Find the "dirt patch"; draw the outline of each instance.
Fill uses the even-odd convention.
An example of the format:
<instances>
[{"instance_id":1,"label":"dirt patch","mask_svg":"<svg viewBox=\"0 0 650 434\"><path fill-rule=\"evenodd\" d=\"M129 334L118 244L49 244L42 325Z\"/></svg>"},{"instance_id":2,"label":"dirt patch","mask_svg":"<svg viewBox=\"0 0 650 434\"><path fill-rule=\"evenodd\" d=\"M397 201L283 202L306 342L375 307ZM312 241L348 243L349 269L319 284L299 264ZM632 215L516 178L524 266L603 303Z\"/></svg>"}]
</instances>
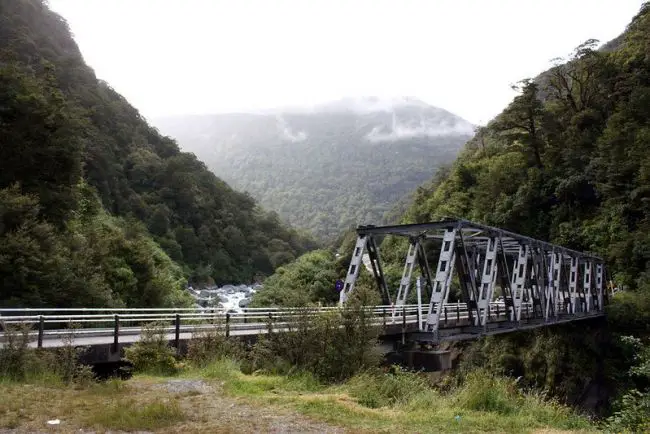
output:
<instances>
[{"instance_id":1,"label":"dirt patch","mask_svg":"<svg viewBox=\"0 0 650 434\"><path fill-rule=\"evenodd\" d=\"M241 400L223 395L220 383L191 379L174 379L161 382L149 379L131 379L125 386L115 390L101 389L77 390L70 388L53 388L44 386L24 385L0 386L0 434L45 433L122 433L109 426L94 426L88 424L88 414L102 414L118 402L142 408L154 402L165 402L180 406L184 415L183 420L152 432L160 433L345 433L345 429L300 415L288 408L273 406L252 405ZM47 421L58 417L61 422L57 427L48 426ZM142 429L140 433L151 432Z\"/></svg>"},{"instance_id":2,"label":"dirt patch","mask_svg":"<svg viewBox=\"0 0 650 434\"><path fill-rule=\"evenodd\" d=\"M188 423L175 427L169 432L207 432L238 433L257 433L261 432L282 434L297 433L345 433L345 429L313 420L284 408L273 406L255 406L242 402L237 399L224 396L220 392L219 387L204 383L203 385L182 385L174 384L171 389L175 391L181 390L182 397L180 403L184 411L189 417Z\"/></svg>"}]
</instances>

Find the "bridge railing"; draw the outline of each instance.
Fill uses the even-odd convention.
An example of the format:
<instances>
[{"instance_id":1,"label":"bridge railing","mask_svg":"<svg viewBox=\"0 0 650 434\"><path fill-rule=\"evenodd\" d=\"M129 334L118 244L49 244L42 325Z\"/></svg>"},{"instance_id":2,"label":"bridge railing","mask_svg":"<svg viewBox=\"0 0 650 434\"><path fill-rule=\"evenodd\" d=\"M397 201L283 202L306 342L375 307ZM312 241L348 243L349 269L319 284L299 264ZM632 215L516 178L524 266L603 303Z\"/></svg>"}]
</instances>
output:
<instances>
[{"instance_id":1,"label":"bridge railing","mask_svg":"<svg viewBox=\"0 0 650 434\"><path fill-rule=\"evenodd\" d=\"M232 333L247 334L263 333L269 329L281 331L286 330L298 319L341 310L340 306L330 307L285 308L247 308L238 313L219 308L62 308L0 308L0 325L22 325L33 328L28 335L37 342L37 347L42 347L46 339L60 339L67 334L73 333L75 337L113 336L113 342L117 346L120 336L140 334L144 326L151 323L157 323L167 333L172 334L177 345L182 334L218 329L222 330L227 336ZM413 304L399 306L385 305L366 307L366 311L374 325L400 324L404 327L408 324L417 323L422 324L425 314L424 307ZM463 303L450 303L445 305L445 320L454 323L468 318L467 305ZM496 313L497 318L506 319L505 303L493 302L490 311ZM4 329L0 334L0 343L6 339Z\"/></svg>"}]
</instances>

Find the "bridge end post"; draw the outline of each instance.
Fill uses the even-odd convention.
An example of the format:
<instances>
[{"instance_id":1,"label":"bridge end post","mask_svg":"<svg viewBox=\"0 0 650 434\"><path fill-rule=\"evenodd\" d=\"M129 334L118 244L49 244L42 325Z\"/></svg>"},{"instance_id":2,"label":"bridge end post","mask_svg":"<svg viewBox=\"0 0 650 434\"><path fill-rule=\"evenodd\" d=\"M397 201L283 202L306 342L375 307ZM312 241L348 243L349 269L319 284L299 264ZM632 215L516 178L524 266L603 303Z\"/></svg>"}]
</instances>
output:
<instances>
[{"instance_id":1,"label":"bridge end post","mask_svg":"<svg viewBox=\"0 0 650 434\"><path fill-rule=\"evenodd\" d=\"M114 353L119 351L119 341L120 325L120 321L119 314L115 314L114 317L114 334L113 339L114 337L113 346L113 351Z\"/></svg>"},{"instance_id":2,"label":"bridge end post","mask_svg":"<svg viewBox=\"0 0 650 434\"><path fill-rule=\"evenodd\" d=\"M44 316L40 314L39 318L38 327L38 333L37 348L40 348L39 349L43 347L44 325Z\"/></svg>"},{"instance_id":3,"label":"bridge end post","mask_svg":"<svg viewBox=\"0 0 650 434\"><path fill-rule=\"evenodd\" d=\"M180 314L177 313L175 316L175 340L174 345L176 349L177 355L180 355L180 331L181 319Z\"/></svg>"}]
</instances>

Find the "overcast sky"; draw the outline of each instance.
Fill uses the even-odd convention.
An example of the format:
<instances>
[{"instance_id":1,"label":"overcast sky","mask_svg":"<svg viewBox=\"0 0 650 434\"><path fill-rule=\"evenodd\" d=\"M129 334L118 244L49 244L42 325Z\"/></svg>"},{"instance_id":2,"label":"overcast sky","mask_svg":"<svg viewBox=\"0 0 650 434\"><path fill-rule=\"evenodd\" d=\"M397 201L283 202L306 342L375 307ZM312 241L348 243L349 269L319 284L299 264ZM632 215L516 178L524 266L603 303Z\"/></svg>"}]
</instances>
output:
<instances>
[{"instance_id":1,"label":"overcast sky","mask_svg":"<svg viewBox=\"0 0 650 434\"><path fill-rule=\"evenodd\" d=\"M474 123L485 123L502 110L513 97L509 84L547 69L551 58L564 55L590 37L606 42L621 33L644 1L638 0L284 0L49 0L50 6L66 18L88 64L147 117L176 114L220 112L316 103L348 96L415 96L461 116Z\"/></svg>"}]
</instances>

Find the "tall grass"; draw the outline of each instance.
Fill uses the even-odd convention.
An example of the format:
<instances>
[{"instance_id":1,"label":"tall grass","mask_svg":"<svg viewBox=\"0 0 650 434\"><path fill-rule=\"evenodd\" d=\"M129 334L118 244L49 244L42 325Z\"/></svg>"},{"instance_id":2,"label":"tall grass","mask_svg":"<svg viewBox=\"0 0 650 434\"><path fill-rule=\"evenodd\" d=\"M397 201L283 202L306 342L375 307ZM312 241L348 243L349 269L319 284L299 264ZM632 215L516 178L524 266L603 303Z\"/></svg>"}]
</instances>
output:
<instances>
[{"instance_id":1,"label":"tall grass","mask_svg":"<svg viewBox=\"0 0 650 434\"><path fill-rule=\"evenodd\" d=\"M291 408L317 419L362 430L429 432L485 431L498 432L529 432L542 428L589 430L594 428L587 419L543 395L520 390L514 380L491 375L485 371L479 371L465 377L460 384L444 391L437 389L426 374L412 372L393 367L388 372L378 369L364 371L343 382L327 385L309 372L297 371L289 375L263 373L243 374L238 361L222 359L205 366L197 375L218 380L227 394L254 400L264 405L275 404Z\"/></svg>"},{"instance_id":2,"label":"tall grass","mask_svg":"<svg viewBox=\"0 0 650 434\"><path fill-rule=\"evenodd\" d=\"M30 348L31 339L29 335L30 327L26 326L16 326L3 324L5 340L4 346L0 350L0 380L16 382L34 382L54 384L67 384L88 385L95 377L90 367L80 363L79 356L83 350L76 347L74 343L76 327L72 324L68 325L68 330L63 337L63 346L55 350L39 349Z\"/></svg>"},{"instance_id":3,"label":"tall grass","mask_svg":"<svg viewBox=\"0 0 650 434\"><path fill-rule=\"evenodd\" d=\"M136 371L153 375L172 375L178 373L180 368L175 357L175 350L169 346L163 324L153 322L143 326L141 333L140 340L135 343L131 346L125 349L126 360L132 363Z\"/></svg>"},{"instance_id":4,"label":"tall grass","mask_svg":"<svg viewBox=\"0 0 650 434\"><path fill-rule=\"evenodd\" d=\"M158 399L152 402L143 404L139 403L134 400L127 399L125 400L119 400L98 411L92 413L86 418L86 423L91 426L98 426L104 428L130 431L139 430L150 430L164 428L183 421L187 418L177 401Z\"/></svg>"},{"instance_id":5,"label":"tall grass","mask_svg":"<svg viewBox=\"0 0 650 434\"><path fill-rule=\"evenodd\" d=\"M381 355L377 346L378 329L372 323L372 317L364 308L360 301L351 300L344 308L325 313L316 314L308 309L299 310L293 318L286 326L288 330L281 333L270 333L261 337L248 355L246 362L243 366L246 372L263 371L273 373L290 373L297 370L310 372L322 381L329 382L340 382L364 370L378 366L381 360Z\"/></svg>"}]
</instances>

